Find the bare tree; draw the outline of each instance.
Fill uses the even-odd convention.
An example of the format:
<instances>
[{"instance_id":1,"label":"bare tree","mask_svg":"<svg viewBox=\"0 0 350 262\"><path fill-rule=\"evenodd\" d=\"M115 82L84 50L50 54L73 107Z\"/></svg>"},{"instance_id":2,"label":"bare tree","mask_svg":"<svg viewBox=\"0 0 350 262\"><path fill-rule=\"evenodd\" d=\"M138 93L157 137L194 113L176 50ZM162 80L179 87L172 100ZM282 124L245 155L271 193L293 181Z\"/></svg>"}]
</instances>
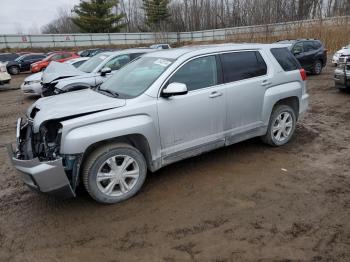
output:
<instances>
[{"instance_id":1,"label":"bare tree","mask_svg":"<svg viewBox=\"0 0 350 262\"><path fill-rule=\"evenodd\" d=\"M72 18L71 10L62 7L57 10L57 15L55 19L51 22L41 28L42 33L75 33L80 32L79 28L73 23L71 18Z\"/></svg>"}]
</instances>

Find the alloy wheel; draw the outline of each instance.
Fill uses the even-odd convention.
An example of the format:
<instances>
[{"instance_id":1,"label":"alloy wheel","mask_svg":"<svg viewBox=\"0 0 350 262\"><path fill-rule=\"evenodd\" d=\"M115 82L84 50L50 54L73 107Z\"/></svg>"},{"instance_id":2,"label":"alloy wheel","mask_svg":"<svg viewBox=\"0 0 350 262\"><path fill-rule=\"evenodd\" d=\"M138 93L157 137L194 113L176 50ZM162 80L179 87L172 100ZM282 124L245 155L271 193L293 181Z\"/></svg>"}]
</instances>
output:
<instances>
[{"instance_id":1,"label":"alloy wheel","mask_svg":"<svg viewBox=\"0 0 350 262\"><path fill-rule=\"evenodd\" d=\"M136 184L139 178L140 174L140 170L136 160L133 157L125 155L117 155L107 159L100 167L97 174L96 179L97 186L100 191L104 194L110 196L121 196L129 192Z\"/></svg>"},{"instance_id":2,"label":"alloy wheel","mask_svg":"<svg viewBox=\"0 0 350 262\"><path fill-rule=\"evenodd\" d=\"M293 127L293 119L292 115L288 112L281 112L277 117L274 122L272 129L272 134L273 138L279 142L283 142L288 139L291 134Z\"/></svg>"}]
</instances>

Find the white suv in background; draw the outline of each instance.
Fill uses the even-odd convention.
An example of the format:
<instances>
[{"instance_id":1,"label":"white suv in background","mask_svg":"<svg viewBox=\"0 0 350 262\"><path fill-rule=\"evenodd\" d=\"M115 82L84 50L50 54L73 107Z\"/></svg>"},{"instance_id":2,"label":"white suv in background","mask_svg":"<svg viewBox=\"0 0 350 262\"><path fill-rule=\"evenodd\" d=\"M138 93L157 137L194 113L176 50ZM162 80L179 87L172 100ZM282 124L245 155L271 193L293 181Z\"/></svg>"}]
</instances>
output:
<instances>
[{"instance_id":1,"label":"white suv in background","mask_svg":"<svg viewBox=\"0 0 350 262\"><path fill-rule=\"evenodd\" d=\"M339 62L339 58L343 55L345 51L350 49L350 43L349 45L342 47L343 48L339 50L333 55L332 59L332 63L334 66L338 66L337 65Z\"/></svg>"},{"instance_id":2,"label":"white suv in background","mask_svg":"<svg viewBox=\"0 0 350 262\"><path fill-rule=\"evenodd\" d=\"M11 79L11 77L9 73L7 72L6 65L0 62L0 85L2 85L10 83Z\"/></svg>"}]
</instances>

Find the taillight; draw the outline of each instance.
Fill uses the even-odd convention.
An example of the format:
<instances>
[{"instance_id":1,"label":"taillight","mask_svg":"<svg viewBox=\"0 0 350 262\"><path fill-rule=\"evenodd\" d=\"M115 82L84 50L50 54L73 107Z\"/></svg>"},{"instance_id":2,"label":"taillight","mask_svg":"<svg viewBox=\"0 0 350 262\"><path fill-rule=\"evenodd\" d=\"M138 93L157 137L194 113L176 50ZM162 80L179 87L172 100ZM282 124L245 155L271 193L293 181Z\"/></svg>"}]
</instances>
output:
<instances>
[{"instance_id":1,"label":"taillight","mask_svg":"<svg viewBox=\"0 0 350 262\"><path fill-rule=\"evenodd\" d=\"M300 72L301 77L304 82L307 78L306 73L306 72L303 68L299 70Z\"/></svg>"}]
</instances>

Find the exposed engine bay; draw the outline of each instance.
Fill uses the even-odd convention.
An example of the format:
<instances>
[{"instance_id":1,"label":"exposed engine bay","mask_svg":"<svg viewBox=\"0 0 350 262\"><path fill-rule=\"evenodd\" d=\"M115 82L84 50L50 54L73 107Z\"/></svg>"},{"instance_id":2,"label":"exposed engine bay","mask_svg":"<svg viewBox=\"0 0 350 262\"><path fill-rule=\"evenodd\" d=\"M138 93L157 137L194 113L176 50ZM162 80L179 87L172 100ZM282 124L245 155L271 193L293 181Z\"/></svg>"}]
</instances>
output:
<instances>
[{"instance_id":1,"label":"exposed engine bay","mask_svg":"<svg viewBox=\"0 0 350 262\"><path fill-rule=\"evenodd\" d=\"M25 160L31 159L37 157L41 161L49 161L57 158L59 154L59 150L62 126L58 121L48 121L42 124L38 133L33 133L32 122L29 120L23 123L21 121L18 140L18 158Z\"/></svg>"}]
</instances>

